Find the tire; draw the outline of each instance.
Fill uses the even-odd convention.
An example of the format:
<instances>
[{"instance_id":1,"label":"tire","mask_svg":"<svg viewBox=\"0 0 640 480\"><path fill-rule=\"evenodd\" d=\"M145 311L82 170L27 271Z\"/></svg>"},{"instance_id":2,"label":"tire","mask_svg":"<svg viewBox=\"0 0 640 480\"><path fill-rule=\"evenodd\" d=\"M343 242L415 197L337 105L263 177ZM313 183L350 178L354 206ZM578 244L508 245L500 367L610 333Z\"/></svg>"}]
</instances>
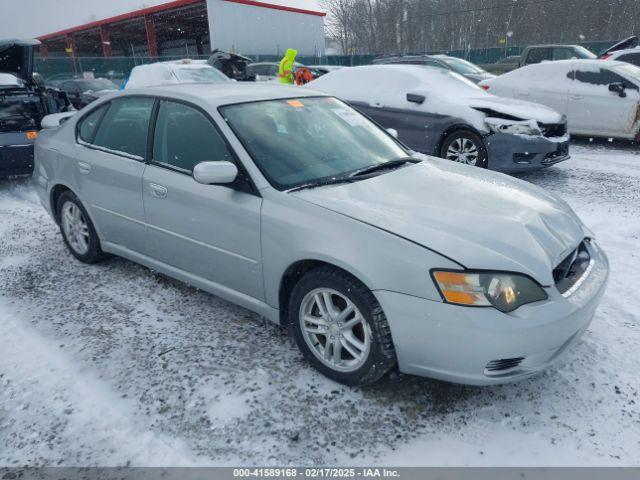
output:
<instances>
[{"instance_id":1,"label":"tire","mask_svg":"<svg viewBox=\"0 0 640 480\"><path fill-rule=\"evenodd\" d=\"M99 239L91 220L85 208L76 196L71 191L66 191L61 194L57 203L57 213L59 220L59 226L65 244L70 252L75 258L84 263L95 263L104 258L104 254L101 249ZM70 218L80 219L80 223L74 223ZM84 239L84 242L80 238Z\"/></svg>"},{"instance_id":2,"label":"tire","mask_svg":"<svg viewBox=\"0 0 640 480\"><path fill-rule=\"evenodd\" d=\"M396 363L396 357L389 327L384 312L374 295L360 282L350 275L336 268L327 266L311 270L304 275L294 287L288 304L288 319L298 346L308 361L318 370L326 376L338 382L351 386L370 384L382 378ZM337 313L344 313L350 311L342 320ZM332 310L332 314L323 314L322 305L325 311ZM308 329L314 329L317 333L308 333ZM332 304L328 308L327 297ZM328 358L322 352L326 353L329 347ZM310 318L314 320L310 323L306 320ZM315 323L324 321L324 325ZM336 346L340 354L336 355Z\"/></svg>"},{"instance_id":3,"label":"tire","mask_svg":"<svg viewBox=\"0 0 640 480\"><path fill-rule=\"evenodd\" d=\"M440 155L442 158L481 168L487 168L488 164L488 157L486 149L481 137L469 130L457 130L446 136L442 144Z\"/></svg>"}]
</instances>

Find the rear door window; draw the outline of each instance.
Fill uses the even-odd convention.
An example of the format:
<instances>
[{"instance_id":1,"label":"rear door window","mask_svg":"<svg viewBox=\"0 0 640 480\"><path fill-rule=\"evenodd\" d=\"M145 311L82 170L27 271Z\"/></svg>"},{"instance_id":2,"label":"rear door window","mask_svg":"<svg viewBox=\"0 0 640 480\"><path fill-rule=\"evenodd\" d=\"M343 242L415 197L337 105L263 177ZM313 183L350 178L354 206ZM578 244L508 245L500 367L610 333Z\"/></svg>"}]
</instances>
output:
<instances>
[{"instance_id":1,"label":"rear door window","mask_svg":"<svg viewBox=\"0 0 640 480\"><path fill-rule=\"evenodd\" d=\"M533 64L540 63L544 61L549 61L553 59L552 50L551 48L537 48L529 51L525 63L528 64Z\"/></svg>"},{"instance_id":2,"label":"rear door window","mask_svg":"<svg viewBox=\"0 0 640 480\"><path fill-rule=\"evenodd\" d=\"M571 49L567 48L554 48L553 51L553 60L565 60L577 58L577 56Z\"/></svg>"},{"instance_id":3,"label":"rear door window","mask_svg":"<svg viewBox=\"0 0 640 480\"><path fill-rule=\"evenodd\" d=\"M629 63L640 67L640 51L637 53L633 53L622 55L618 58L616 60Z\"/></svg>"},{"instance_id":4,"label":"rear door window","mask_svg":"<svg viewBox=\"0 0 640 480\"><path fill-rule=\"evenodd\" d=\"M599 86L607 86L616 83L623 83L628 88L638 88L627 80L619 75L607 69L600 68L598 71L576 69L575 76L576 81Z\"/></svg>"},{"instance_id":5,"label":"rear door window","mask_svg":"<svg viewBox=\"0 0 640 480\"><path fill-rule=\"evenodd\" d=\"M117 154L125 153L142 160L146 157L146 153L149 125L155 99L147 97L124 97L112 101L109 109L104 116L97 131L93 144L112 151Z\"/></svg>"}]
</instances>

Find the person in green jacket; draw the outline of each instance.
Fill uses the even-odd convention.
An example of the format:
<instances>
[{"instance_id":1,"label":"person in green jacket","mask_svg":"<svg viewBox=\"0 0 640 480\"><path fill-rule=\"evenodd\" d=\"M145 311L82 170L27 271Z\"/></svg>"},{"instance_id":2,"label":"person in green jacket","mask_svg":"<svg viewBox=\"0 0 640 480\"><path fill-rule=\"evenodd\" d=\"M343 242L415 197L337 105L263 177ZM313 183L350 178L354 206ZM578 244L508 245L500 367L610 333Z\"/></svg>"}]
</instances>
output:
<instances>
[{"instance_id":1,"label":"person in green jacket","mask_svg":"<svg viewBox=\"0 0 640 480\"><path fill-rule=\"evenodd\" d=\"M280 61L279 70L279 79L280 83L285 84L294 84L294 77L293 70L296 56L299 51L292 49L287 49L284 58Z\"/></svg>"}]
</instances>

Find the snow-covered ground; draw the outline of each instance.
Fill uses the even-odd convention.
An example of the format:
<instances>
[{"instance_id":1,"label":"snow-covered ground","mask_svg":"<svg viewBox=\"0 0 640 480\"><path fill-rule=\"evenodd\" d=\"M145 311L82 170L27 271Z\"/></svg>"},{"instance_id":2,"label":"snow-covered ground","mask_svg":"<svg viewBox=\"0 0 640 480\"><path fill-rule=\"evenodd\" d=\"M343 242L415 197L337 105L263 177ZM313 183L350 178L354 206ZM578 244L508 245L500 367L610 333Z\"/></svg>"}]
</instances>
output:
<instances>
[{"instance_id":1,"label":"snow-covered ground","mask_svg":"<svg viewBox=\"0 0 640 480\"><path fill-rule=\"evenodd\" d=\"M637 146L582 142L573 146L573 160L524 178L562 195L597 234L611 261L612 274L608 292L589 331L560 367L518 384L481 388L460 386L395 374L373 386L352 390L325 379L305 363L293 342L283 331L250 312L117 257L91 267L78 263L65 251L59 232L38 202L29 180L0 181L0 465L138 465L337 464L446 465L640 465L640 207L640 152Z\"/></svg>"}]
</instances>

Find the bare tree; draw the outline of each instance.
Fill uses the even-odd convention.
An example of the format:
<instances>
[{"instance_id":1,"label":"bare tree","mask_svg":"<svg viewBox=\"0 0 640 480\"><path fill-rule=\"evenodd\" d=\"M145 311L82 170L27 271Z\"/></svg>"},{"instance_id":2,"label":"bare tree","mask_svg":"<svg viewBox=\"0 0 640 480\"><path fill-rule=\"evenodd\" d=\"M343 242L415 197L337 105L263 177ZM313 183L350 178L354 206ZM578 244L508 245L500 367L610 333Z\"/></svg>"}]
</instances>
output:
<instances>
[{"instance_id":1,"label":"bare tree","mask_svg":"<svg viewBox=\"0 0 640 480\"><path fill-rule=\"evenodd\" d=\"M539 43L578 43L588 41L613 41L636 33L640 25L640 11L637 0L323 0L328 14L327 28L329 36L340 45L344 53L396 53L462 50Z\"/></svg>"}]
</instances>

